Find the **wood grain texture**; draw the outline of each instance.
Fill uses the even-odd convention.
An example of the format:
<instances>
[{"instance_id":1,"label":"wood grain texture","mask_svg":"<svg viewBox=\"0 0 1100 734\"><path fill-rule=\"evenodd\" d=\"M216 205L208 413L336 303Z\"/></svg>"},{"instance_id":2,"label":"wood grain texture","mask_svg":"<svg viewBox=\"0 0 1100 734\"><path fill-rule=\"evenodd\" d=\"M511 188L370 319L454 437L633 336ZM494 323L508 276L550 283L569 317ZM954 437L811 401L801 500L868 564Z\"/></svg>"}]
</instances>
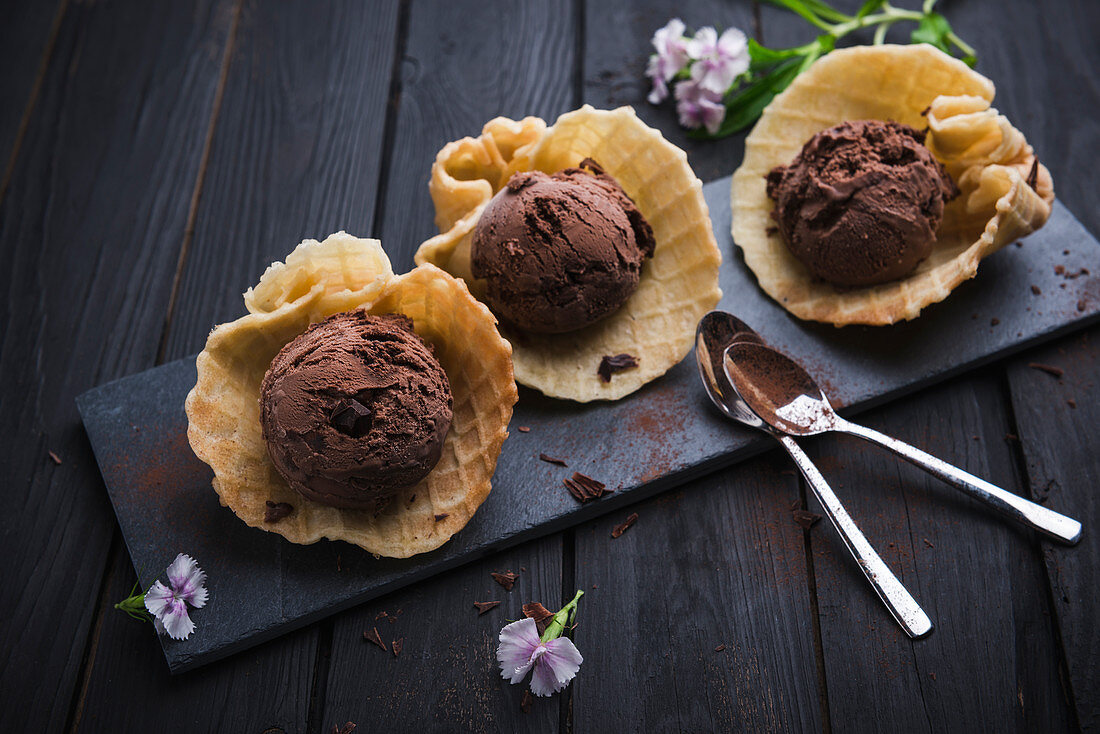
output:
<instances>
[{"instance_id":1,"label":"wood grain texture","mask_svg":"<svg viewBox=\"0 0 1100 734\"><path fill-rule=\"evenodd\" d=\"M0 78L0 146L0 198L12 165L19 132L33 105L54 36L54 31L66 4L65 0L55 2L7 2L0 5Z\"/></svg>"},{"instance_id":2,"label":"wood grain texture","mask_svg":"<svg viewBox=\"0 0 1100 734\"><path fill-rule=\"evenodd\" d=\"M522 604L536 600L555 611L562 605L562 538L560 534L525 544L359 607L336 618L322 723L326 729L332 724L353 721L359 732L468 731L526 732L554 730L558 726L560 697L536 699L530 713L523 713L520 704L526 685L511 685L501 677L496 657L499 630L507 623L522 618ZM363 633L376 628L386 646L403 637L402 653L396 657L363 639ZM511 591L504 590L489 574L511 570L519 575ZM473 603L484 601L501 601L501 605L480 616Z\"/></svg>"},{"instance_id":3,"label":"wood grain texture","mask_svg":"<svg viewBox=\"0 0 1100 734\"><path fill-rule=\"evenodd\" d=\"M722 29L736 26L751 36L753 30L752 3L730 3L717 0L691 0L673 5L657 0L624 3L585 2L584 102L606 109L630 104L648 125L659 129L666 138L687 152L689 162L698 177L705 182L729 175L740 163L744 150L744 133L717 141L697 141L688 137L688 131L679 126L673 98L655 106L646 101L651 87L644 74L649 55L655 51L649 42L657 28L664 26L672 16L682 18L691 33L704 25Z\"/></svg>"},{"instance_id":4,"label":"wood grain texture","mask_svg":"<svg viewBox=\"0 0 1100 734\"><path fill-rule=\"evenodd\" d=\"M915 642L907 638L872 591L831 526L821 521L811 533L830 711L834 730L883 731L1068 731L1070 716L1058 677L1058 653L1033 533L1001 519L987 508L882 449L850 437L827 436L803 442L864 533L937 625L930 637ZM908 442L1011 491L1021 491L1013 456L1005 438L1009 425L997 379L963 378L861 417L863 423ZM809 509L822 512L814 500Z\"/></svg>"},{"instance_id":5,"label":"wood grain texture","mask_svg":"<svg viewBox=\"0 0 1100 734\"><path fill-rule=\"evenodd\" d=\"M168 360L200 350L211 327L245 314L241 295L275 260L282 260L305 238L321 239L341 229L359 236L372 236L388 94L397 33L398 0L367 4L334 0L326 3L300 2L291 5L245 2L210 156L166 346Z\"/></svg>"},{"instance_id":6,"label":"wood grain texture","mask_svg":"<svg viewBox=\"0 0 1100 734\"><path fill-rule=\"evenodd\" d=\"M244 310L239 295L273 259L282 259L302 238L344 229L365 234L372 219L382 143L385 97L397 32L397 2L371 7L351 2L286 6L252 2L242 7L232 44L223 101L219 110L195 220L195 235L188 254L166 353L172 356L195 351L211 322L237 317ZM98 651L78 711L80 726L90 731L153 729L166 715L189 730L262 731L269 727L302 732L308 725L322 627L317 625L214 665L203 673L171 678L146 628L135 631L131 621L113 612L105 621L96 641ZM139 698L158 702L158 707L119 708L116 693L121 686ZM107 598L125 594L132 574L119 571L113 575ZM124 653L144 634L150 653L132 661Z\"/></svg>"},{"instance_id":7,"label":"wood grain texture","mask_svg":"<svg viewBox=\"0 0 1100 734\"><path fill-rule=\"evenodd\" d=\"M517 119L536 115L550 122L579 104L574 91L575 10L570 0L529 3L494 0L475 3L411 3L407 45L401 63L398 103L380 227L378 231L397 273L413 267L413 254L422 241L438 233L427 184L437 152L449 141L479 135L484 124L498 115Z\"/></svg>"},{"instance_id":8,"label":"wood grain texture","mask_svg":"<svg viewBox=\"0 0 1100 734\"><path fill-rule=\"evenodd\" d=\"M6 417L0 429L5 447L0 460L8 511L0 522L0 546L5 560L0 580L0 606L6 616L0 642L0 731L64 728L115 526L98 471L77 418L74 396L98 383L152 366L177 256L217 82L219 55L227 34L226 2L182 2L163 7L123 0L111 3L73 5L66 13L0 214L0 251L5 253L0 302L0 409ZM46 455L51 449L62 461L56 466Z\"/></svg>"},{"instance_id":9,"label":"wood grain texture","mask_svg":"<svg viewBox=\"0 0 1100 734\"><path fill-rule=\"evenodd\" d=\"M577 587L585 591L575 640L586 661L573 687L572 706L576 731L809 731L822 729L803 532L792 519L791 504L800 502L798 482L781 458L771 454L577 528L575 574ZM638 521L615 540L610 532L633 511L638 513Z\"/></svg>"},{"instance_id":10,"label":"wood grain texture","mask_svg":"<svg viewBox=\"0 0 1100 734\"><path fill-rule=\"evenodd\" d=\"M1096 593L1100 580L1100 499L1096 496L1100 481L1100 441L1096 429L1100 415L1100 329L1095 329L1040 350L1036 350L1012 364L1008 371L1019 435L1022 442L1032 498L1081 520L1085 526L1080 543L1071 549L1043 542L1042 554L1049 580L1054 612L1060 629L1078 720L1084 731L1100 731L1100 671L1096 668L1100 655L1100 596ZM1066 371L1061 379L1028 367L1029 361L1055 365Z\"/></svg>"}]
</instances>

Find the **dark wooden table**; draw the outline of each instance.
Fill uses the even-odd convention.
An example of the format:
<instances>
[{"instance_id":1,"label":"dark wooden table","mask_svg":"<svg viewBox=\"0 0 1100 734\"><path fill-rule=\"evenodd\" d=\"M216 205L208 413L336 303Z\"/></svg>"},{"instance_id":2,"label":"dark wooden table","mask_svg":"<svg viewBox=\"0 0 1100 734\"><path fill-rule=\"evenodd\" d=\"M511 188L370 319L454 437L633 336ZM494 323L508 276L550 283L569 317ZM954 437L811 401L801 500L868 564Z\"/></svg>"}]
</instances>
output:
<instances>
[{"instance_id":1,"label":"dark wooden table","mask_svg":"<svg viewBox=\"0 0 1100 734\"><path fill-rule=\"evenodd\" d=\"M771 44L805 42L811 29L788 13L746 2L448 2L412 1L265 3L247 0L5 2L0 10L0 285L0 468L5 509L0 527L0 731L132 731L321 732L350 719L364 731L707 731L711 730L1058 731L1100 728L1100 438L1100 330L1094 328L865 414L867 423L1081 519L1087 526L1079 548L1056 547L1001 521L925 475L851 439L822 438L808 444L866 533L938 624L930 639L912 643L890 620L825 522L805 532L790 517L807 496L784 457L770 454L639 504L637 525L613 543L608 536L625 511L496 555L196 671L172 678L152 631L110 608L128 593L135 576L72 399L88 387L196 352L212 326L242 313L240 292L302 239L341 229L381 238L400 272L433 228L426 181L436 150L497 115L554 117L585 102L604 107L627 104L681 145L704 181L731 173L741 159L743 135L718 143L690 144L669 109L646 105L643 71L650 34L675 13L690 25L738 26ZM995 104L1024 131L1054 175L1059 196L1093 233L1100 233L1100 200L1094 171L1100 155L1100 12L1091 0L987 2L955 0L944 10L999 88ZM521 687L504 684L493 662L497 631L528 599L556 603L585 588L576 640L586 660L572 688L521 713ZM397 659L362 641L363 629L375 625L406 642ZM494 586L489 571L526 568L510 595ZM503 598L501 607L478 618L471 601ZM1033 361L1064 368L1061 378L1027 367Z\"/></svg>"}]
</instances>

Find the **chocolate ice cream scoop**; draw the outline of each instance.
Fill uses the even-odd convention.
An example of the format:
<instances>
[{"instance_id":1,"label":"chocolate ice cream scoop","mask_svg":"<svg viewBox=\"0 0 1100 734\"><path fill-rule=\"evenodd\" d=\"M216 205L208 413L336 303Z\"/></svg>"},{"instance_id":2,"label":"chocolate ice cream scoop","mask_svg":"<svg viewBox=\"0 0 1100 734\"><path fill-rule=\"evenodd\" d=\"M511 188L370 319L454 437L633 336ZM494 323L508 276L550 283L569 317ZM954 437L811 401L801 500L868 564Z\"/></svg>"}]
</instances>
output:
<instances>
[{"instance_id":1,"label":"chocolate ice cream scoop","mask_svg":"<svg viewBox=\"0 0 1100 734\"><path fill-rule=\"evenodd\" d=\"M275 467L291 487L310 500L337 507L378 511L401 489L418 483L437 464L452 417L453 401L448 379L429 346L412 331L412 321L401 315L371 316L359 310L336 314L312 326L279 351L265 375L261 389L261 418L264 439Z\"/></svg>"},{"instance_id":2,"label":"chocolate ice cream scoop","mask_svg":"<svg viewBox=\"0 0 1100 734\"><path fill-rule=\"evenodd\" d=\"M527 331L558 333L579 329L612 314L628 299L639 283L643 259L652 256L655 243L650 225L615 179L605 174L596 162L586 159L579 165L550 175L537 171L516 173L486 206L474 231L471 253L472 274L487 283L486 300L496 315Z\"/></svg>"},{"instance_id":3,"label":"chocolate ice cream scoop","mask_svg":"<svg viewBox=\"0 0 1100 734\"><path fill-rule=\"evenodd\" d=\"M783 238L792 253L816 276L837 285L852 287L866 286L895 280L908 274L931 252L946 203L960 193L948 174L924 144L925 133L895 122L864 120L846 122L817 134L807 142L791 164L774 168L767 176L767 195L777 203L773 215Z\"/></svg>"}]
</instances>

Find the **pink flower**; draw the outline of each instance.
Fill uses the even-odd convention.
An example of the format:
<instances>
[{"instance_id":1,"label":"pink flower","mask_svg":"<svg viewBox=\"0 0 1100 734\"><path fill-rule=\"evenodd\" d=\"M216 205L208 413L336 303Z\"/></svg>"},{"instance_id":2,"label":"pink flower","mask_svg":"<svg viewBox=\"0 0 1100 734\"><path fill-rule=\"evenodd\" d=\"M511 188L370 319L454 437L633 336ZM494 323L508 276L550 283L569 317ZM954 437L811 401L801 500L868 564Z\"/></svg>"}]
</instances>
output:
<instances>
[{"instance_id":1,"label":"pink flower","mask_svg":"<svg viewBox=\"0 0 1100 734\"><path fill-rule=\"evenodd\" d=\"M500 632L497 656L502 668L502 677L514 684L522 682L528 672L534 669L530 686L532 693L538 696L548 696L564 688L575 676L584 660L571 640L562 636L545 641L540 640L535 621L528 617L505 626Z\"/></svg>"},{"instance_id":2,"label":"pink flower","mask_svg":"<svg viewBox=\"0 0 1100 734\"><path fill-rule=\"evenodd\" d=\"M685 127L691 129L705 127L710 134L716 134L724 118L726 109L722 102L722 96L706 89L694 81L680 81L675 86L675 94L680 124Z\"/></svg>"},{"instance_id":3,"label":"pink flower","mask_svg":"<svg viewBox=\"0 0 1100 734\"><path fill-rule=\"evenodd\" d=\"M750 62L746 35L741 31L734 28L727 29L719 38L714 27L705 27L700 29L686 45L688 55L695 61L691 69L691 78L704 90L722 96L728 91L737 77L748 70Z\"/></svg>"},{"instance_id":4,"label":"pink flower","mask_svg":"<svg viewBox=\"0 0 1100 734\"><path fill-rule=\"evenodd\" d=\"M658 104L668 96L667 82L686 66L689 60L686 48L688 40L684 35L685 25L679 18L673 18L662 28L656 31L651 41L658 53L650 56L646 74L653 82L653 89L648 97L649 103Z\"/></svg>"},{"instance_id":5,"label":"pink flower","mask_svg":"<svg viewBox=\"0 0 1100 734\"><path fill-rule=\"evenodd\" d=\"M197 565L196 561L181 552L167 569L169 587L157 580L144 595L144 606L154 617L154 624L158 632L167 634L174 639L180 640L187 639L196 627L188 616L187 605L197 608L204 607L208 598L208 590L203 586L207 576Z\"/></svg>"}]
</instances>

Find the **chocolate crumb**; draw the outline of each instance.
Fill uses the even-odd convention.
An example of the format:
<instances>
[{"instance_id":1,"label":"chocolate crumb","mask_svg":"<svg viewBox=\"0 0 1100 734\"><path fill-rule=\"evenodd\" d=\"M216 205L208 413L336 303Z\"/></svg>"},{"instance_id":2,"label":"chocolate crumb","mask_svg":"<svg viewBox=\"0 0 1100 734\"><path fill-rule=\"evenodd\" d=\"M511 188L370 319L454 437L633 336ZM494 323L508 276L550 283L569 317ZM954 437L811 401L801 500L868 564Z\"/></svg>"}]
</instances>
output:
<instances>
[{"instance_id":1,"label":"chocolate crumb","mask_svg":"<svg viewBox=\"0 0 1100 734\"><path fill-rule=\"evenodd\" d=\"M934 672L930 672L932 673L929 673L930 678L934 681L936 680L936 675Z\"/></svg>"},{"instance_id":2,"label":"chocolate crumb","mask_svg":"<svg viewBox=\"0 0 1100 734\"><path fill-rule=\"evenodd\" d=\"M526 433L530 432L530 427L526 426L519 426L517 429L519 432Z\"/></svg>"},{"instance_id":3,"label":"chocolate crumb","mask_svg":"<svg viewBox=\"0 0 1100 734\"><path fill-rule=\"evenodd\" d=\"M527 689L522 696L520 706L523 713L528 714L531 712L534 698L530 689Z\"/></svg>"},{"instance_id":4,"label":"chocolate crumb","mask_svg":"<svg viewBox=\"0 0 1100 734\"><path fill-rule=\"evenodd\" d=\"M1071 409L1075 409L1077 408L1077 404L1075 400L1073 399L1067 399L1066 403Z\"/></svg>"},{"instance_id":5,"label":"chocolate crumb","mask_svg":"<svg viewBox=\"0 0 1100 734\"><path fill-rule=\"evenodd\" d=\"M920 116L925 117L931 109L931 105L929 105L920 112Z\"/></svg>"},{"instance_id":6,"label":"chocolate crumb","mask_svg":"<svg viewBox=\"0 0 1100 734\"><path fill-rule=\"evenodd\" d=\"M997 318L995 317L991 319L990 325L993 326L997 326L1000 322L1001 321Z\"/></svg>"},{"instance_id":7,"label":"chocolate crumb","mask_svg":"<svg viewBox=\"0 0 1100 734\"><path fill-rule=\"evenodd\" d=\"M363 638L367 641L372 642L384 651L388 651L386 646L382 640L376 626L370 631L363 631Z\"/></svg>"},{"instance_id":8,"label":"chocolate crumb","mask_svg":"<svg viewBox=\"0 0 1100 734\"><path fill-rule=\"evenodd\" d=\"M720 652L724 651L727 647L723 644L720 644L714 648L715 653L716 652Z\"/></svg>"},{"instance_id":9,"label":"chocolate crumb","mask_svg":"<svg viewBox=\"0 0 1100 734\"><path fill-rule=\"evenodd\" d=\"M595 583L593 583L591 588L593 589L597 589L597 584Z\"/></svg>"},{"instance_id":10,"label":"chocolate crumb","mask_svg":"<svg viewBox=\"0 0 1100 734\"><path fill-rule=\"evenodd\" d=\"M477 608L479 616L500 605L501 601L488 601L486 602L474 602L473 605Z\"/></svg>"},{"instance_id":11,"label":"chocolate crumb","mask_svg":"<svg viewBox=\"0 0 1100 734\"><path fill-rule=\"evenodd\" d=\"M385 610L381 611L376 615L375 620L376 621L380 619L385 618L389 615L388 614Z\"/></svg>"},{"instance_id":12,"label":"chocolate crumb","mask_svg":"<svg viewBox=\"0 0 1100 734\"><path fill-rule=\"evenodd\" d=\"M614 527L611 533L611 536L614 540L618 538L638 520L638 515L636 512L628 516L624 522Z\"/></svg>"},{"instance_id":13,"label":"chocolate crumb","mask_svg":"<svg viewBox=\"0 0 1100 734\"><path fill-rule=\"evenodd\" d=\"M1066 249L1062 251L1064 256L1068 256L1070 254L1070 250Z\"/></svg>"},{"instance_id":14,"label":"chocolate crumb","mask_svg":"<svg viewBox=\"0 0 1100 734\"><path fill-rule=\"evenodd\" d=\"M435 514L434 517L435 522L440 522L448 517L449 517L449 513L442 513L438 514Z\"/></svg>"},{"instance_id":15,"label":"chocolate crumb","mask_svg":"<svg viewBox=\"0 0 1100 734\"><path fill-rule=\"evenodd\" d=\"M356 728L356 724L351 721L347 722L341 727L334 725L331 730L332 734L351 734Z\"/></svg>"},{"instance_id":16,"label":"chocolate crumb","mask_svg":"<svg viewBox=\"0 0 1100 734\"><path fill-rule=\"evenodd\" d=\"M1064 265L1059 264L1054 267L1054 272L1058 275L1062 275L1065 273L1065 269Z\"/></svg>"},{"instance_id":17,"label":"chocolate crumb","mask_svg":"<svg viewBox=\"0 0 1100 734\"><path fill-rule=\"evenodd\" d=\"M53 461L55 465L61 465L62 461L60 457L52 450L48 452L49 458Z\"/></svg>"},{"instance_id":18,"label":"chocolate crumb","mask_svg":"<svg viewBox=\"0 0 1100 734\"><path fill-rule=\"evenodd\" d=\"M522 566L520 568L521 573L523 573L527 571L526 567Z\"/></svg>"},{"instance_id":19,"label":"chocolate crumb","mask_svg":"<svg viewBox=\"0 0 1100 734\"><path fill-rule=\"evenodd\" d=\"M288 503L283 502L277 503L267 500L264 518L264 523L274 523L289 516L293 511L293 506Z\"/></svg>"},{"instance_id":20,"label":"chocolate crumb","mask_svg":"<svg viewBox=\"0 0 1100 734\"><path fill-rule=\"evenodd\" d=\"M931 548L935 547L933 543L928 539L926 538L922 538L923 542L925 543L927 547Z\"/></svg>"},{"instance_id":21,"label":"chocolate crumb","mask_svg":"<svg viewBox=\"0 0 1100 734\"><path fill-rule=\"evenodd\" d=\"M1037 156L1033 159L1033 163L1026 179L1027 185L1034 190L1036 188L1038 173L1039 160Z\"/></svg>"},{"instance_id":22,"label":"chocolate crumb","mask_svg":"<svg viewBox=\"0 0 1100 734\"><path fill-rule=\"evenodd\" d=\"M409 501L410 505L415 501L416 495L414 492L412 495L410 495Z\"/></svg>"},{"instance_id":23,"label":"chocolate crumb","mask_svg":"<svg viewBox=\"0 0 1100 734\"><path fill-rule=\"evenodd\" d=\"M1064 369L1052 365L1034 362L1030 362L1027 366L1030 368L1045 372L1057 378L1063 377Z\"/></svg>"},{"instance_id":24,"label":"chocolate crumb","mask_svg":"<svg viewBox=\"0 0 1100 734\"><path fill-rule=\"evenodd\" d=\"M1041 295L1041 289L1036 285L1032 284L1030 287L1031 292L1035 295Z\"/></svg>"},{"instance_id":25,"label":"chocolate crumb","mask_svg":"<svg viewBox=\"0 0 1100 734\"><path fill-rule=\"evenodd\" d=\"M549 624L552 619L554 614L545 608L541 603L536 602L532 602L523 605L522 610L525 617L533 619L536 623L537 631L541 635Z\"/></svg>"},{"instance_id":26,"label":"chocolate crumb","mask_svg":"<svg viewBox=\"0 0 1100 734\"><path fill-rule=\"evenodd\" d=\"M403 638L399 638L392 641L392 649L394 657L398 657L402 649L403 645Z\"/></svg>"},{"instance_id":27,"label":"chocolate crumb","mask_svg":"<svg viewBox=\"0 0 1100 734\"><path fill-rule=\"evenodd\" d=\"M492 572L490 576L507 591L511 591L518 576L518 575L509 570L504 572Z\"/></svg>"},{"instance_id":28,"label":"chocolate crumb","mask_svg":"<svg viewBox=\"0 0 1100 734\"><path fill-rule=\"evenodd\" d=\"M773 236L778 234L779 230L777 226L771 225L765 228L765 234L768 236Z\"/></svg>"},{"instance_id":29,"label":"chocolate crumb","mask_svg":"<svg viewBox=\"0 0 1100 734\"><path fill-rule=\"evenodd\" d=\"M1084 275L1089 275L1090 271L1086 268L1081 268L1074 272L1066 272L1063 277L1068 280L1072 280Z\"/></svg>"},{"instance_id":30,"label":"chocolate crumb","mask_svg":"<svg viewBox=\"0 0 1100 734\"><path fill-rule=\"evenodd\" d=\"M793 521L805 530L809 530L820 520L822 516L806 510L797 509L792 512Z\"/></svg>"},{"instance_id":31,"label":"chocolate crumb","mask_svg":"<svg viewBox=\"0 0 1100 734\"><path fill-rule=\"evenodd\" d=\"M539 453L539 459L545 462L558 465L564 467L568 467L564 460L552 457L544 453Z\"/></svg>"},{"instance_id":32,"label":"chocolate crumb","mask_svg":"<svg viewBox=\"0 0 1100 734\"><path fill-rule=\"evenodd\" d=\"M597 370L597 373L603 382L610 382L613 374L629 369L637 367L639 363L637 358L629 354L623 353L614 356L606 355L602 358Z\"/></svg>"},{"instance_id":33,"label":"chocolate crumb","mask_svg":"<svg viewBox=\"0 0 1100 734\"><path fill-rule=\"evenodd\" d=\"M1086 309L1086 303L1085 299L1079 299L1076 305L1077 312L1084 312Z\"/></svg>"},{"instance_id":34,"label":"chocolate crumb","mask_svg":"<svg viewBox=\"0 0 1100 734\"><path fill-rule=\"evenodd\" d=\"M1005 433L1005 441L1018 441L1020 440L1018 436L1012 433Z\"/></svg>"}]
</instances>

